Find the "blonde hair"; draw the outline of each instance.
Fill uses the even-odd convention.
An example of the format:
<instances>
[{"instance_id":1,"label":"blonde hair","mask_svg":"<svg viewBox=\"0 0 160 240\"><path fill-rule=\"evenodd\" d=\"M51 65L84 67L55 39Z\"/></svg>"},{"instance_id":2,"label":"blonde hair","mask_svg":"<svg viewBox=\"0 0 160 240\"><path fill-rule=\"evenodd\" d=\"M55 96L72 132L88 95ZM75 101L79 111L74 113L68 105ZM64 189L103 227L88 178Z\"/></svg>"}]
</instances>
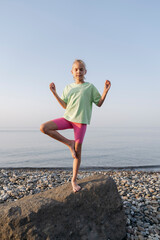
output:
<instances>
[{"instance_id":1,"label":"blonde hair","mask_svg":"<svg viewBox=\"0 0 160 240\"><path fill-rule=\"evenodd\" d=\"M84 61L79 59L75 59L75 60L72 65L72 68L75 63L79 63L83 64L83 65L86 71L86 65Z\"/></svg>"}]
</instances>

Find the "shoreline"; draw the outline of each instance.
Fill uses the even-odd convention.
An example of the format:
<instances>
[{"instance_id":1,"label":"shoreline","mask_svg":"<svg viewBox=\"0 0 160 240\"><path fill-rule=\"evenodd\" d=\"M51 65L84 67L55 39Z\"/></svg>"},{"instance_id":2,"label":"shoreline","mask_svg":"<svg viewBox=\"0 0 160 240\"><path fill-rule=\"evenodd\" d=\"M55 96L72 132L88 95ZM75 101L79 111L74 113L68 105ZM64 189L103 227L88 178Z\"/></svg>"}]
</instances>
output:
<instances>
[{"instance_id":1,"label":"shoreline","mask_svg":"<svg viewBox=\"0 0 160 240\"><path fill-rule=\"evenodd\" d=\"M160 183L160 172L150 171L132 170L121 168L121 170L109 169L105 170L105 169L96 168L96 170L86 169L81 168L78 175L78 180L88 177L92 175L102 174L113 178L116 183L118 191L121 197L126 217L126 222L127 240L156 240L160 239L160 193L159 189ZM16 201L28 195L33 195L43 191L49 190L67 183L71 182L72 174L72 169L70 168L32 168L0 168L0 207L12 201Z\"/></svg>"},{"instance_id":2,"label":"shoreline","mask_svg":"<svg viewBox=\"0 0 160 240\"><path fill-rule=\"evenodd\" d=\"M80 167L79 171L135 171L152 172L160 172L160 165L147 165L145 166L129 166L115 167L107 166L109 167L100 166L96 166ZM72 171L72 167L0 167L0 171L4 169L7 170L41 170L60 170L65 170Z\"/></svg>"}]
</instances>

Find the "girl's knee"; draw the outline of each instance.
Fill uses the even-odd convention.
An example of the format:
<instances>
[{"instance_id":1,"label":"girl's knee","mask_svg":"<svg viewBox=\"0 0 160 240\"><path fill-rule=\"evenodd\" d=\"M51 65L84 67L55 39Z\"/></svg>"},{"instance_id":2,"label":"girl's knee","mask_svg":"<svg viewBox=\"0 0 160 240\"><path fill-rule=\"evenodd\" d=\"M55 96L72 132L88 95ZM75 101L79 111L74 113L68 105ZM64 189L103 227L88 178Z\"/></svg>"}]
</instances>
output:
<instances>
[{"instance_id":1,"label":"girl's knee","mask_svg":"<svg viewBox=\"0 0 160 240\"><path fill-rule=\"evenodd\" d=\"M52 121L48 121L50 122L43 123L40 127L40 131L43 133L48 134L51 129L53 131L58 129L57 125Z\"/></svg>"},{"instance_id":2,"label":"girl's knee","mask_svg":"<svg viewBox=\"0 0 160 240\"><path fill-rule=\"evenodd\" d=\"M55 131L53 130L58 130L58 128L56 124L52 121L47 121L49 122L43 123L40 127L40 131L43 133L48 134L50 130Z\"/></svg>"},{"instance_id":3,"label":"girl's knee","mask_svg":"<svg viewBox=\"0 0 160 240\"><path fill-rule=\"evenodd\" d=\"M82 144L83 143L76 142L75 145L75 150L78 155L81 154Z\"/></svg>"},{"instance_id":4,"label":"girl's knee","mask_svg":"<svg viewBox=\"0 0 160 240\"><path fill-rule=\"evenodd\" d=\"M41 132L46 134L47 133L47 129L45 124L41 124L40 129Z\"/></svg>"}]
</instances>

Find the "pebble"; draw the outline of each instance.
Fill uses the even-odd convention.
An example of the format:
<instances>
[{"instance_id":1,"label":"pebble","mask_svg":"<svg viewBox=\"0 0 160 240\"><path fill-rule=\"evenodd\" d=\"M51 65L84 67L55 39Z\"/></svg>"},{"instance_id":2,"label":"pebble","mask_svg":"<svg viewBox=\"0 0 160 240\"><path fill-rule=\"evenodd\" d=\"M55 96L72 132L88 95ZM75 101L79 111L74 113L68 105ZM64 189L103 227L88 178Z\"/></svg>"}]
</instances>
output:
<instances>
[{"instance_id":1,"label":"pebble","mask_svg":"<svg viewBox=\"0 0 160 240\"><path fill-rule=\"evenodd\" d=\"M110 176L114 179L117 185L117 188L121 196L126 216L126 222L127 240L156 240L160 239L160 173L158 172L127 171L79 171L78 179L82 179L89 176L98 174L102 174ZM67 170L33 169L11 169L13 170L0 169L0 204L7 202L16 201L21 198L25 196L38 193L61 185L67 182L70 182L72 177L72 171Z\"/></svg>"}]
</instances>

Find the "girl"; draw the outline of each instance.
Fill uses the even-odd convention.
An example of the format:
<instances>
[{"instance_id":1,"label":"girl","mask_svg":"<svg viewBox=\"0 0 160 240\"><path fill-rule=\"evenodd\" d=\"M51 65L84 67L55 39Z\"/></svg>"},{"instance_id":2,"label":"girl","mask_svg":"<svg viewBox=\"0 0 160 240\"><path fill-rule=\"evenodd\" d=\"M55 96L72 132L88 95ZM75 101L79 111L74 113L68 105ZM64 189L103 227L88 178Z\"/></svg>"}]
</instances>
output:
<instances>
[{"instance_id":1,"label":"girl","mask_svg":"<svg viewBox=\"0 0 160 240\"><path fill-rule=\"evenodd\" d=\"M72 187L74 192L78 192L81 188L76 182L78 171L81 161L81 154L82 144L86 130L87 126L90 122L92 110L92 105L93 101L99 108L103 103L108 92L111 86L110 80L106 80L102 97L92 83L85 82L85 75L87 72L85 63L81 60L75 60L72 66L71 72L74 78L75 82L65 87L61 99L57 93L54 82L49 85L50 89L57 100L62 107L66 109L63 118L55 119L47 122L41 125L40 130L44 133L57 140L68 146L71 152L73 159L74 159L73 164L73 175L71 183L72 183ZM71 129L69 128L73 128L74 132L74 140L70 140L66 138L57 131L58 130Z\"/></svg>"}]
</instances>

